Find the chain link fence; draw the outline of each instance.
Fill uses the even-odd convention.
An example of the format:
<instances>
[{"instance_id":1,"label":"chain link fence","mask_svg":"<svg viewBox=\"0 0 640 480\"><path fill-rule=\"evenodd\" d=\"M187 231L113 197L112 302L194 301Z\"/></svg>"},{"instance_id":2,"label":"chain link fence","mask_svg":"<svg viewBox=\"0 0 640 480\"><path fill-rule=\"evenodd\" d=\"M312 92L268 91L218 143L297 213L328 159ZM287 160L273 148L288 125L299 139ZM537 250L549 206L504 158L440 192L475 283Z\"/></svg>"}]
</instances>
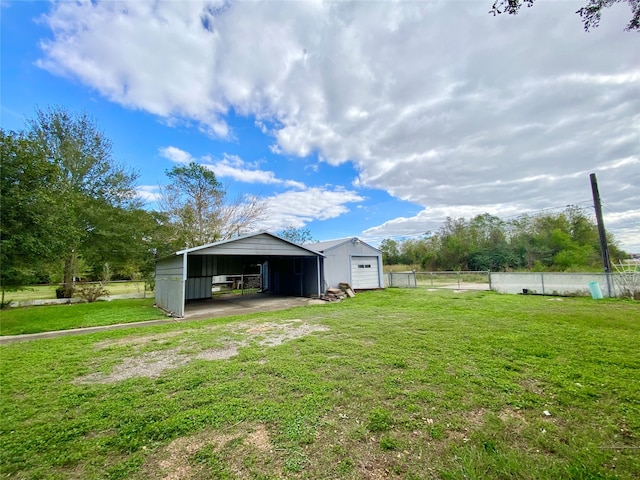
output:
<instances>
[{"instance_id":1,"label":"chain link fence","mask_svg":"<svg viewBox=\"0 0 640 480\"><path fill-rule=\"evenodd\" d=\"M385 274L387 287L408 288L435 288L465 290L490 290L490 273L487 271L453 271L425 272L408 271L404 272L389 272Z\"/></svg>"}]
</instances>

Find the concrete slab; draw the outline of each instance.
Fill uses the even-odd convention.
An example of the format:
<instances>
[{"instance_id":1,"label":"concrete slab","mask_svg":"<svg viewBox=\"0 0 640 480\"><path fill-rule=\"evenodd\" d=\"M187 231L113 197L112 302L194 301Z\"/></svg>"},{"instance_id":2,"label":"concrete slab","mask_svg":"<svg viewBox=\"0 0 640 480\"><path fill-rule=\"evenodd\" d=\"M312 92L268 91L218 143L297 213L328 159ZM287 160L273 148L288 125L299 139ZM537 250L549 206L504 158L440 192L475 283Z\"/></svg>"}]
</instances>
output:
<instances>
[{"instance_id":1,"label":"concrete slab","mask_svg":"<svg viewBox=\"0 0 640 480\"><path fill-rule=\"evenodd\" d=\"M193 319L214 318L225 316L242 315L267 311L282 310L297 307L315 304L324 304L328 303L321 300L304 297L296 297L257 293L248 295L218 295L211 299L191 301L187 302L186 306L184 319L189 320Z\"/></svg>"}]
</instances>

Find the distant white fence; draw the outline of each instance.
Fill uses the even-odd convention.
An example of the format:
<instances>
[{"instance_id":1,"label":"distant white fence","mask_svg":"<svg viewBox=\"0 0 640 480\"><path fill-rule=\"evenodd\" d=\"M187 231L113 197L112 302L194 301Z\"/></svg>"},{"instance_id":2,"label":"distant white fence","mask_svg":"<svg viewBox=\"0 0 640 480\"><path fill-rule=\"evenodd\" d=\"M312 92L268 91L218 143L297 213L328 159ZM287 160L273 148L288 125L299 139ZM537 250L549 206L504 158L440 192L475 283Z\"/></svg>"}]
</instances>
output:
<instances>
[{"instance_id":1,"label":"distant white fence","mask_svg":"<svg viewBox=\"0 0 640 480\"><path fill-rule=\"evenodd\" d=\"M387 272L385 275L386 287L415 288L420 287L471 290L492 290L499 293L512 294L531 294L573 296L591 296L595 293L604 297L638 297L640 293L640 277L632 273L571 273L549 272L486 272L482 271L472 272L422 272L407 271L403 272Z\"/></svg>"},{"instance_id":2,"label":"distant white fence","mask_svg":"<svg viewBox=\"0 0 640 480\"><path fill-rule=\"evenodd\" d=\"M415 288L417 285L416 272L410 271L405 272L387 272L385 275L385 283L387 287L408 288Z\"/></svg>"},{"instance_id":3,"label":"distant white fence","mask_svg":"<svg viewBox=\"0 0 640 480\"><path fill-rule=\"evenodd\" d=\"M390 287L407 288L425 287L436 288L470 290L489 290L489 271L450 271L424 272L406 271L404 272L387 272L385 275L386 286Z\"/></svg>"},{"instance_id":4,"label":"distant white fence","mask_svg":"<svg viewBox=\"0 0 640 480\"><path fill-rule=\"evenodd\" d=\"M544 272L491 272L490 277L491 289L499 293L518 294L531 294L577 296L586 296L593 295L589 284L597 283L603 297L619 297L625 295L622 275L618 274L592 273L566 273Z\"/></svg>"},{"instance_id":5,"label":"distant white fence","mask_svg":"<svg viewBox=\"0 0 640 480\"><path fill-rule=\"evenodd\" d=\"M75 297L70 298L54 299L36 299L30 300L12 301L9 303L9 307L21 307L36 306L53 305L68 304L85 303L86 299ZM130 293L110 295L98 298L99 301L109 301L119 299L138 299L147 298L147 292L141 292L139 293ZM152 292L148 292L149 297L152 297Z\"/></svg>"}]
</instances>

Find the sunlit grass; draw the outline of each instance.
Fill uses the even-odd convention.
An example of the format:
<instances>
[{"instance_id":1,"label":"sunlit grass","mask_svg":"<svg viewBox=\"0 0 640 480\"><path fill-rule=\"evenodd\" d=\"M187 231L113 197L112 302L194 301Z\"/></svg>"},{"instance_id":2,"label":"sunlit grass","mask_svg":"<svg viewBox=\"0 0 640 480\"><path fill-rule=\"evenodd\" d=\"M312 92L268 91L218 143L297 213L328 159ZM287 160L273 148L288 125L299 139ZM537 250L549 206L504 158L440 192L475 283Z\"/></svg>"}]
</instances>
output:
<instances>
[{"instance_id":1,"label":"sunlit grass","mask_svg":"<svg viewBox=\"0 0 640 480\"><path fill-rule=\"evenodd\" d=\"M49 285L40 285L28 286L23 289L17 291L5 292L5 301L11 301L18 302L32 300L47 300L56 298L56 289L60 284L53 284ZM126 281L128 282L111 282L107 284L105 288L109 291L110 295L114 295L134 293L142 293L146 290L144 282Z\"/></svg>"},{"instance_id":2,"label":"sunlit grass","mask_svg":"<svg viewBox=\"0 0 640 480\"><path fill-rule=\"evenodd\" d=\"M503 296L492 293L387 289L363 293L344 302L241 317L181 323L1 346L0 433L0 472L15 478L167 478L179 471L193 478L293 478L318 479L403 478L633 479L640 477L640 343L640 309L635 302L615 300L594 301L587 298L552 299L535 296ZM108 375L124 362L164 352L195 356L192 361L167 369L154 378L139 377L107 383L84 383L78 380L94 374ZM260 345L261 334L285 326L308 325L326 329L273 346ZM237 341L238 354L226 360L197 360L198 352L226 345Z\"/></svg>"},{"instance_id":3,"label":"sunlit grass","mask_svg":"<svg viewBox=\"0 0 640 480\"><path fill-rule=\"evenodd\" d=\"M122 299L124 300L102 301L91 303L69 304L29 307L13 308L0 310L0 335L9 335L24 334L86 327L128 323L161 318L165 317L162 311L154 307L154 299Z\"/></svg>"}]
</instances>

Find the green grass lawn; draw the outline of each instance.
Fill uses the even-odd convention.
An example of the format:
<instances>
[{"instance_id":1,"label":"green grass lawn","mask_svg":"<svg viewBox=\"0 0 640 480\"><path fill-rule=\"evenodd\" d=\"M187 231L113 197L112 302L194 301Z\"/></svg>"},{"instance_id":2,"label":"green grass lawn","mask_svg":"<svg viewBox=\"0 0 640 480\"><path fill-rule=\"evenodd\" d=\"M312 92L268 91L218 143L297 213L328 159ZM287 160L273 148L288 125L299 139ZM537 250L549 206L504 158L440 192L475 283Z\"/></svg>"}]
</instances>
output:
<instances>
[{"instance_id":1,"label":"green grass lawn","mask_svg":"<svg viewBox=\"0 0 640 480\"><path fill-rule=\"evenodd\" d=\"M185 478L206 479L371 479L386 478L409 479L639 479L640 473L640 305L631 301L499 295L492 293L387 289L362 293L347 301L249 316L171 324L11 344L0 347L0 473L10 478L135 479Z\"/></svg>"},{"instance_id":2,"label":"green grass lawn","mask_svg":"<svg viewBox=\"0 0 640 480\"><path fill-rule=\"evenodd\" d=\"M153 306L154 299L122 299L124 300L102 301L92 303L70 304L4 309L0 311L0 335L10 335L36 333L58 330L125 323L164 318L163 312Z\"/></svg>"},{"instance_id":3,"label":"green grass lawn","mask_svg":"<svg viewBox=\"0 0 640 480\"><path fill-rule=\"evenodd\" d=\"M24 301L31 300L56 299L56 289L60 284L53 284L51 285L40 285L28 286L21 290L5 293L5 301ZM106 288L110 295L126 294L131 293L141 293L145 291L145 286L144 282L126 281L128 282L112 282L107 284Z\"/></svg>"}]
</instances>

